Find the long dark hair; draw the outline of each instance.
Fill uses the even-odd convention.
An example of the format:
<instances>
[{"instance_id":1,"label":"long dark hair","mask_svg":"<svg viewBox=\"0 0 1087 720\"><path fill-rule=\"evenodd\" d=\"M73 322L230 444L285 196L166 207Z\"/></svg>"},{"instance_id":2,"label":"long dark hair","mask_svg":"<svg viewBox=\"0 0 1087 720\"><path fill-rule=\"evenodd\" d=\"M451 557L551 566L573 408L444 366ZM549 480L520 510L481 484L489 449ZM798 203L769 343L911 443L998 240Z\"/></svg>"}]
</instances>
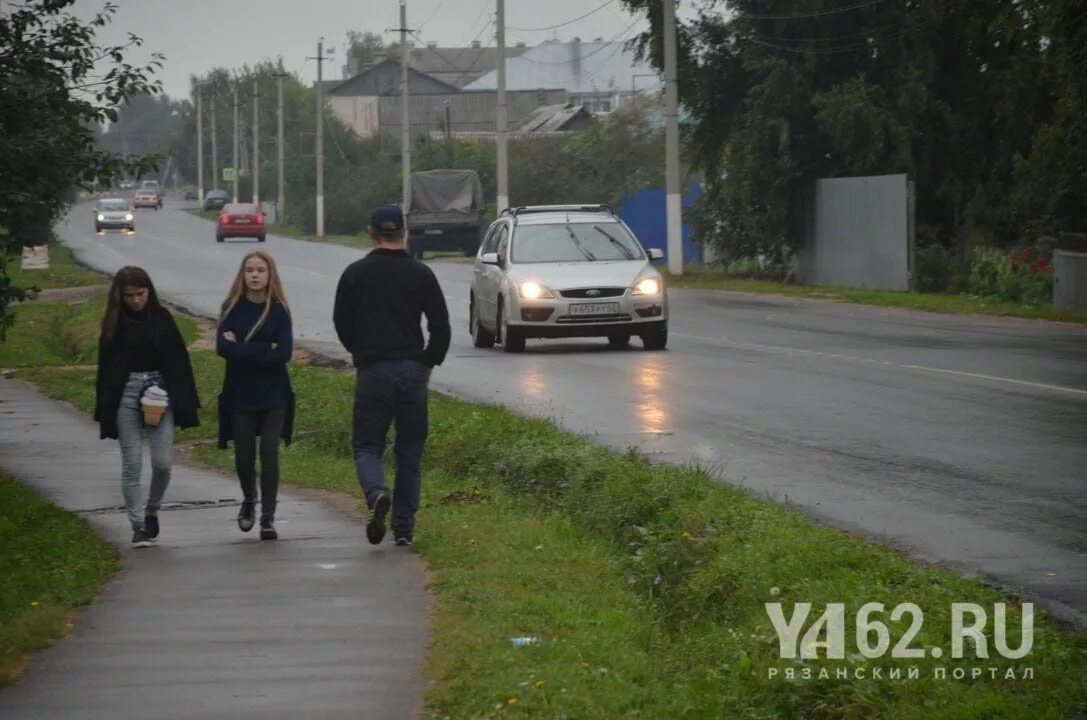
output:
<instances>
[{"instance_id":1,"label":"long dark hair","mask_svg":"<svg viewBox=\"0 0 1087 720\"><path fill-rule=\"evenodd\" d=\"M108 297L107 308L102 321L101 332L104 339L109 340L115 335L118 325L121 312L124 306L123 292L126 287L144 288L148 289L147 311L154 311L161 308L157 294L149 275L144 269L134 266L127 266L122 268L114 275Z\"/></svg>"}]
</instances>

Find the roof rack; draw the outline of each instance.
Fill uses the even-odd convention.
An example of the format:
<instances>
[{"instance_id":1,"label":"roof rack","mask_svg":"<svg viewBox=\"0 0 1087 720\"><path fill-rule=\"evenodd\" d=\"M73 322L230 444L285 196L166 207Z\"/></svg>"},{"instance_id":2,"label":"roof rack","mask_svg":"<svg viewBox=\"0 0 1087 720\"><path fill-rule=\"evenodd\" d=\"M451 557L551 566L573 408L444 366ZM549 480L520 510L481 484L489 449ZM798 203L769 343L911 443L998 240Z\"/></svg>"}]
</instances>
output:
<instances>
[{"instance_id":1,"label":"roof rack","mask_svg":"<svg viewBox=\"0 0 1087 720\"><path fill-rule=\"evenodd\" d=\"M605 204L583 205L570 205L552 205L530 206L521 206L504 209L500 214L500 216L510 215L514 217L525 214L551 212L606 212L614 216L614 212L611 207Z\"/></svg>"}]
</instances>

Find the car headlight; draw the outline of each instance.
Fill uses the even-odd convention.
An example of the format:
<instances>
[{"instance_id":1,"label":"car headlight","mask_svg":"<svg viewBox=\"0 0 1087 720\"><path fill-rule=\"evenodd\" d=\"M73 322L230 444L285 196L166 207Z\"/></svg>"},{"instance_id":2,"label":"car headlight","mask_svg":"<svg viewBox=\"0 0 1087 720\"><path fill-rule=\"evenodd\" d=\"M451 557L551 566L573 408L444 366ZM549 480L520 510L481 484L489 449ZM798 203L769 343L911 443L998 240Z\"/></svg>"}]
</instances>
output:
<instances>
[{"instance_id":1,"label":"car headlight","mask_svg":"<svg viewBox=\"0 0 1087 720\"><path fill-rule=\"evenodd\" d=\"M527 299L553 298L554 294L550 289L535 282L529 282L519 283L518 289L520 297Z\"/></svg>"},{"instance_id":2,"label":"car headlight","mask_svg":"<svg viewBox=\"0 0 1087 720\"><path fill-rule=\"evenodd\" d=\"M655 295L660 293L661 289L661 281L656 278L651 277L645 278L638 281L632 291L632 295Z\"/></svg>"},{"instance_id":3,"label":"car headlight","mask_svg":"<svg viewBox=\"0 0 1087 720\"><path fill-rule=\"evenodd\" d=\"M127 213L125 217L126 221L131 221L133 220L133 216L131 213Z\"/></svg>"},{"instance_id":4,"label":"car headlight","mask_svg":"<svg viewBox=\"0 0 1087 720\"><path fill-rule=\"evenodd\" d=\"M100 222L105 220L105 218L104 214L98 214L97 216L97 220L100 221Z\"/></svg>"}]
</instances>

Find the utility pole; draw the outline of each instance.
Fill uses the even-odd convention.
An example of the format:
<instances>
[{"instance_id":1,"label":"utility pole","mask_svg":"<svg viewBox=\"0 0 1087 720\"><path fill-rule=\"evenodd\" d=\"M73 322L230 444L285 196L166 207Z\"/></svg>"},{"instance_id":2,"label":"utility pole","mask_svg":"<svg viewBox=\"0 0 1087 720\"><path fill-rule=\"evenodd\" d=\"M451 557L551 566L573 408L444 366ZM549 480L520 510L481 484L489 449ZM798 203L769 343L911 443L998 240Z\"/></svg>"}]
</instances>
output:
<instances>
[{"instance_id":1,"label":"utility pole","mask_svg":"<svg viewBox=\"0 0 1087 720\"><path fill-rule=\"evenodd\" d=\"M211 142L212 164L212 188L219 191L220 173L218 159L217 128L215 109L215 97L214 91L210 102L211 124Z\"/></svg>"},{"instance_id":2,"label":"utility pole","mask_svg":"<svg viewBox=\"0 0 1087 720\"><path fill-rule=\"evenodd\" d=\"M233 91L233 136L232 163L234 171L233 191L232 196L234 204L238 202L238 184L239 135L239 109L237 85L235 84Z\"/></svg>"},{"instance_id":3,"label":"utility pole","mask_svg":"<svg viewBox=\"0 0 1087 720\"><path fill-rule=\"evenodd\" d=\"M251 166L253 194L253 203L259 207L259 176L259 91L258 80L254 77L252 94L253 104L253 156Z\"/></svg>"},{"instance_id":4,"label":"utility pole","mask_svg":"<svg viewBox=\"0 0 1087 720\"><path fill-rule=\"evenodd\" d=\"M317 117L316 140L316 230L315 234L318 239L324 239L324 170L323 145L324 121L323 72L324 52L323 37L318 42L316 58L309 58L317 60L318 66L316 91Z\"/></svg>"},{"instance_id":5,"label":"utility pole","mask_svg":"<svg viewBox=\"0 0 1087 720\"><path fill-rule=\"evenodd\" d=\"M285 208L284 140L284 120L283 87L285 73L281 71L276 74L277 84L277 194L276 220L278 224L283 225L286 217Z\"/></svg>"},{"instance_id":6,"label":"utility pole","mask_svg":"<svg viewBox=\"0 0 1087 720\"><path fill-rule=\"evenodd\" d=\"M402 207L405 213L409 210L411 196L411 134L409 112L409 71L410 51L407 41L407 19L406 0L400 0L399 6L400 10L401 76L401 148L402 170Z\"/></svg>"},{"instance_id":7,"label":"utility pole","mask_svg":"<svg viewBox=\"0 0 1087 720\"><path fill-rule=\"evenodd\" d=\"M497 47L496 69L497 73L496 144L497 172L497 212L500 213L509 206L508 187L508 157L507 134L508 114L506 92L505 10L504 0L497 0L496 32Z\"/></svg>"},{"instance_id":8,"label":"utility pole","mask_svg":"<svg viewBox=\"0 0 1087 720\"><path fill-rule=\"evenodd\" d=\"M197 160L196 164L197 170L197 187L198 203L201 209L203 208L204 192L203 146L202 100L202 87L196 86L196 144Z\"/></svg>"},{"instance_id":9,"label":"utility pole","mask_svg":"<svg viewBox=\"0 0 1087 720\"><path fill-rule=\"evenodd\" d=\"M667 227L667 261L669 273L678 276L683 274L682 237L682 197L680 185L680 171L678 103L677 40L675 13L675 0L663 0L663 41L666 106L665 110L666 130L665 144L666 156L666 205Z\"/></svg>"}]
</instances>

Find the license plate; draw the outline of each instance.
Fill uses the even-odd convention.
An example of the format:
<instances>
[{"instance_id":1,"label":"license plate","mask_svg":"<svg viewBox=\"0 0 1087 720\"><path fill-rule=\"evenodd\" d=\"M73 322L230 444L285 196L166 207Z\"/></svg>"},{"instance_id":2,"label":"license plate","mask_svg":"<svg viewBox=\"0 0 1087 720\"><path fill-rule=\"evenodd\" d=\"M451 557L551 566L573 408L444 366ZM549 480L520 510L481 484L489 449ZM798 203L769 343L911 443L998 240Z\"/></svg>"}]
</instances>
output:
<instances>
[{"instance_id":1,"label":"license plate","mask_svg":"<svg viewBox=\"0 0 1087 720\"><path fill-rule=\"evenodd\" d=\"M619 303L613 302L607 303L592 303L574 304L570 305L569 311L571 315L587 315L610 314L615 314L619 312Z\"/></svg>"},{"instance_id":2,"label":"license plate","mask_svg":"<svg viewBox=\"0 0 1087 720\"><path fill-rule=\"evenodd\" d=\"M439 229L428 229L424 231L424 235L442 235L444 230Z\"/></svg>"},{"instance_id":3,"label":"license plate","mask_svg":"<svg viewBox=\"0 0 1087 720\"><path fill-rule=\"evenodd\" d=\"M250 219L246 218L239 218L234 220L235 224L248 224L252 222Z\"/></svg>"}]
</instances>

